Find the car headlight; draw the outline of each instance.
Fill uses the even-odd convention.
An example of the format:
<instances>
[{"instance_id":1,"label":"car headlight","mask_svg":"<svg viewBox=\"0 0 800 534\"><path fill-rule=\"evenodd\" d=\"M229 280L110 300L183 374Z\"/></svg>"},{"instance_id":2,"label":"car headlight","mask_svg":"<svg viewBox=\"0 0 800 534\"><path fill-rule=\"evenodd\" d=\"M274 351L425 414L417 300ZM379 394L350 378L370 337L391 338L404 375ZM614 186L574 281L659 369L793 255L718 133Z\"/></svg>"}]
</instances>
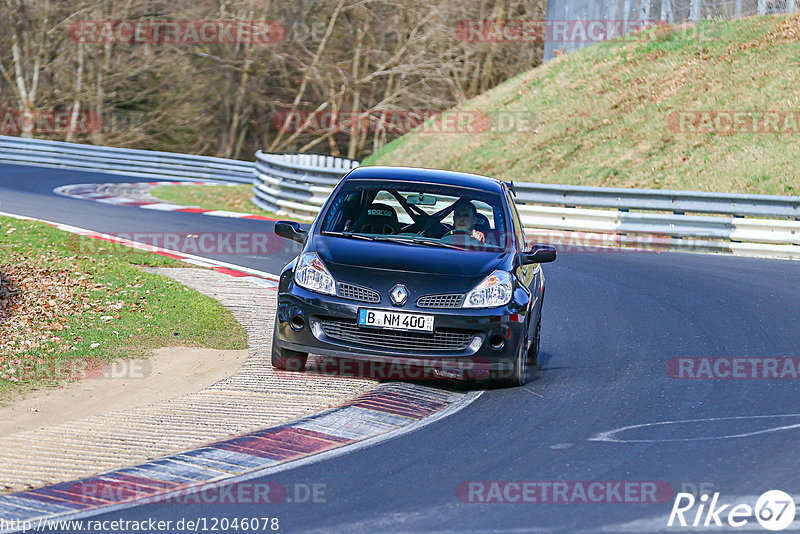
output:
<instances>
[{"instance_id":1,"label":"car headlight","mask_svg":"<svg viewBox=\"0 0 800 534\"><path fill-rule=\"evenodd\" d=\"M294 278L295 282L300 286L309 290L332 295L336 294L334 279L316 253L306 253L301 256L295 269Z\"/></svg>"},{"instance_id":2,"label":"car headlight","mask_svg":"<svg viewBox=\"0 0 800 534\"><path fill-rule=\"evenodd\" d=\"M497 269L467 294L462 307L467 308L485 308L502 306L510 302L512 294L512 288L511 277L508 272Z\"/></svg>"}]
</instances>

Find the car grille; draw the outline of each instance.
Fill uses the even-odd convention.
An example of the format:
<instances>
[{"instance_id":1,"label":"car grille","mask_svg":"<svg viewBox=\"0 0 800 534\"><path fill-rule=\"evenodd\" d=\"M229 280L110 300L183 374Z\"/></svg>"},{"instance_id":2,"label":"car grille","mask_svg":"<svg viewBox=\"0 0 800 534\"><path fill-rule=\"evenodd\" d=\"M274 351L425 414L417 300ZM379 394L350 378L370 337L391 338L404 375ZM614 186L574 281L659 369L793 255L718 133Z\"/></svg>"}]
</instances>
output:
<instances>
[{"instance_id":1,"label":"car grille","mask_svg":"<svg viewBox=\"0 0 800 534\"><path fill-rule=\"evenodd\" d=\"M338 296L347 299L359 301L376 303L380 301L380 295L378 292L371 289L358 286L351 284L339 282L338 285Z\"/></svg>"},{"instance_id":2,"label":"car grille","mask_svg":"<svg viewBox=\"0 0 800 534\"><path fill-rule=\"evenodd\" d=\"M421 297L417 300L417 306L424 308L459 308L464 294L442 294L440 295L429 295Z\"/></svg>"},{"instance_id":3,"label":"car grille","mask_svg":"<svg viewBox=\"0 0 800 534\"><path fill-rule=\"evenodd\" d=\"M425 334L409 332L366 329L359 328L354 321L327 319L321 321L322 330L329 338L347 342L383 348L407 351L419 350L424 351L454 351L465 350L472 340L475 334L453 331L437 331L432 334Z\"/></svg>"}]
</instances>

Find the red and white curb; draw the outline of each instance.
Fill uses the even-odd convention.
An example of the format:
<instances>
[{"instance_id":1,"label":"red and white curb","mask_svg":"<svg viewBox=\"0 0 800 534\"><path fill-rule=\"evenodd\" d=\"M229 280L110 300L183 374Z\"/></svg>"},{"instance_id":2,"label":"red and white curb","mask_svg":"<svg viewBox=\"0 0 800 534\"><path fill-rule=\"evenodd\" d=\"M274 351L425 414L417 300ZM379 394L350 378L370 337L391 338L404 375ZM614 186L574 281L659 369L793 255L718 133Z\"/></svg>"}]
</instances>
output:
<instances>
[{"instance_id":1,"label":"red and white curb","mask_svg":"<svg viewBox=\"0 0 800 534\"><path fill-rule=\"evenodd\" d=\"M279 276L274 274L229 263L159 247L108 234L93 231L73 226L0 211L0 215L21 220L30 220L44 223L63 231L144 251L179 260L194 265L208 268L226 275L237 277L267 288L277 289Z\"/></svg>"},{"instance_id":2,"label":"red and white curb","mask_svg":"<svg viewBox=\"0 0 800 534\"><path fill-rule=\"evenodd\" d=\"M219 502L223 495L237 496L236 484L353 451L417 429L465 408L481 395L482 390L465 394L406 383L389 383L381 385L338 407L282 425L211 444L198 449L157 459L135 466L119 469L78 480L0 496L0 517L6 521L0 532L12 532L45 524L45 520L79 519L152 502L185 504ZM270 490L258 504L282 504L290 501L279 483L270 483Z\"/></svg>"},{"instance_id":3,"label":"red and white curb","mask_svg":"<svg viewBox=\"0 0 800 534\"><path fill-rule=\"evenodd\" d=\"M121 206L127 206L160 211L191 213L220 217L275 221L275 218L259 215L222 210L205 209L194 206L184 206L163 201L152 196L150 192L154 187L169 186L202 185L207 186L235 186L240 184L198 181L190 182L184 181L168 182L159 182L101 183L75 184L61 186L52 190L57 194L73 198L98 202Z\"/></svg>"}]
</instances>

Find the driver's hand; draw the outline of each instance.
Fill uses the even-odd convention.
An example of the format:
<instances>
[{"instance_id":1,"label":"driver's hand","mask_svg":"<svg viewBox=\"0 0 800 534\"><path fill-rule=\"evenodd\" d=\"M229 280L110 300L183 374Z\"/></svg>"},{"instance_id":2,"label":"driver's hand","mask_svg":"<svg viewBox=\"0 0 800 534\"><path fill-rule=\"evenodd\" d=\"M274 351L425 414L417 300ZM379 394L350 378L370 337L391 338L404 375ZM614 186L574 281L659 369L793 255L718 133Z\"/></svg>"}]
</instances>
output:
<instances>
[{"instance_id":1,"label":"driver's hand","mask_svg":"<svg viewBox=\"0 0 800 534\"><path fill-rule=\"evenodd\" d=\"M472 237L482 242L483 243L485 243L485 235L481 232L474 229L472 231Z\"/></svg>"}]
</instances>

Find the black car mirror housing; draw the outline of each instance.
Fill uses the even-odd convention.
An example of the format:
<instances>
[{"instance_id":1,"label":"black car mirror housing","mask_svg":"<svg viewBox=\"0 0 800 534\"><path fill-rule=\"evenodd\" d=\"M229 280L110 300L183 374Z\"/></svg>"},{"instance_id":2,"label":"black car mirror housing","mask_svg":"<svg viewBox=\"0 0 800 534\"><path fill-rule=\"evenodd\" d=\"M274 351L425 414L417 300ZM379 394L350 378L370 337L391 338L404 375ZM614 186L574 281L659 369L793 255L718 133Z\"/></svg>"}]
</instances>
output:
<instances>
[{"instance_id":1,"label":"black car mirror housing","mask_svg":"<svg viewBox=\"0 0 800 534\"><path fill-rule=\"evenodd\" d=\"M295 241L299 243L303 243L308 233L307 231L302 229L299 223L292 221L276 221L274 230L275 234L282 238Z\"/></svg>"},{"instance_id":2,"label":"black car mirror housing","mask_svg":"<svg viewBox=\"0 0 800 534\"><path fill-rule=\"evenodd\" d=\"M554 247L546 245L539 245L541 246L536 246L520 254L520 265L524 265L540 263L547 263L555 261L557 255L557 251Z\"/></svg>"}]
</instances>

